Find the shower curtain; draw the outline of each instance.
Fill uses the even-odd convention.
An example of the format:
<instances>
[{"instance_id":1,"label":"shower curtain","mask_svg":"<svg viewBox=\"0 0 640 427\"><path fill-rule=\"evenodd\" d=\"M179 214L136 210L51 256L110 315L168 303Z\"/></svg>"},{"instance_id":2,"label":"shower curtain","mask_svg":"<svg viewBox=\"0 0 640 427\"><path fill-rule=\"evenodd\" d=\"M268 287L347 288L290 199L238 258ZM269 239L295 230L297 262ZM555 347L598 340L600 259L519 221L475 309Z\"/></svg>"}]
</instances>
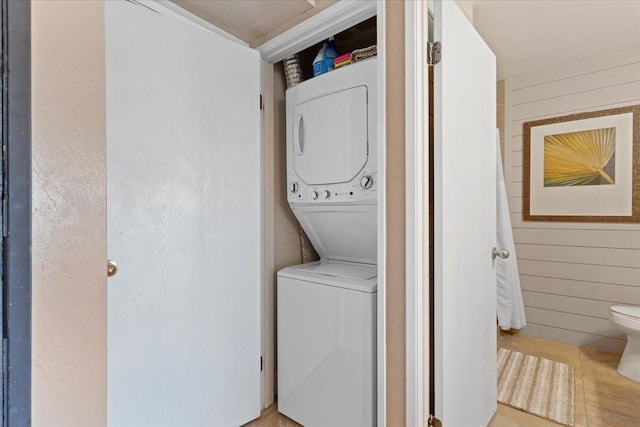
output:
<instances>
[{"instance_id":1,"label":"shower curtain","mask_svg":"<svg viewBox=\"0 0 640 427\"><path fill-rule=\"evenodd\" d=\"M526 324L524 308L512 229L511 225L509 208L501 156L499 129L496 130L497 158L497 247L508 250L510 254L509 259L496 259L497 285L497 311L498 323L502 330L517 329L522 329Z\"/></svg>"}]
</instances>

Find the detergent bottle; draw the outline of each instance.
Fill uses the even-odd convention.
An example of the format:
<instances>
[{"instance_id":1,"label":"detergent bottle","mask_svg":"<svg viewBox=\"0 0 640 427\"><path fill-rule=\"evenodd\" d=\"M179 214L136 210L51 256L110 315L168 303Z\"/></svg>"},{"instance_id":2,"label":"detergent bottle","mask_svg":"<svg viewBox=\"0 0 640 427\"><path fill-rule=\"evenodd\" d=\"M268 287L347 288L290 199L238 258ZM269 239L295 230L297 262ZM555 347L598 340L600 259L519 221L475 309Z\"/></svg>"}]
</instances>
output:
<instances>
[{"instance_id":1,"label":"detergent bottle","mask_svg":"<svg viewBox=\"0 0 640 427\"><path fill-rule=\"evenodd\" d=\"M328 44L329 43L325 42L320 49L317 54L313 62L313 71L314 77L322 74L326 72L324 57Z\"/></svg>"},{"instance_id":2,"label":"detergent bottle","mask_svg":"<svg viewBox=\"0 0 640 427\"><path fill-rule=\"evenodd\" d=\"M324 57L325 67L326 71L330 71L335 69L335 65L334 61L337 55L335 48L335 41L333 37L328 38L328 44L324 52Z\"/></svg>"}]
</instances>

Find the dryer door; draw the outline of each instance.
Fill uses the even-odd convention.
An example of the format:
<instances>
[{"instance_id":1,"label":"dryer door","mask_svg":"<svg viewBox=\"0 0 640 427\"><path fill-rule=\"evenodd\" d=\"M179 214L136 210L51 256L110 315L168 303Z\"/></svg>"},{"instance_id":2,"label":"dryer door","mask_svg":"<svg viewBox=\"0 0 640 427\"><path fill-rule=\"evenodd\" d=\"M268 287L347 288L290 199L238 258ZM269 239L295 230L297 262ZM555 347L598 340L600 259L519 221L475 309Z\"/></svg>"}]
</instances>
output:
<instances>
[{"instance_id":1,"label":"dryer door","mask_svg":"<svg viewBox=\"0 0 640 427\"><path fill-rule=\"evenodd\" d=\"M366 164L368 156L367 101L368 89L363 85L324 95L296 105L293 110L292 136L293 164L295 171L302 181L310 185L344 183L353 180Z\"/></svg>"}]
</instances>

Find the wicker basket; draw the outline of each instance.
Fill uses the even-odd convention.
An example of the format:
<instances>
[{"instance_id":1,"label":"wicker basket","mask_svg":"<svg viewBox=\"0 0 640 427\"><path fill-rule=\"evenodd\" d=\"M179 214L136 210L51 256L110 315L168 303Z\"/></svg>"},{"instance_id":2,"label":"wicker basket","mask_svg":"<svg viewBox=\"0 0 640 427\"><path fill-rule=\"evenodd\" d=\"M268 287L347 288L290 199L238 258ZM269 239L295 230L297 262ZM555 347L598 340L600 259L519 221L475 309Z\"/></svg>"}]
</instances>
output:
<instances>
[{"instance_id":1,"label":"wicker basket","mask_svg":"<svg viewBox=\"0 0 640 427\"><path fill-rule=\"evenodd\" d=\"M287 88L290 88L298 84L303 81L302 69L301 67L300 60L297 54L295 54L283 60Z\"/></svg>"}]
</instances>

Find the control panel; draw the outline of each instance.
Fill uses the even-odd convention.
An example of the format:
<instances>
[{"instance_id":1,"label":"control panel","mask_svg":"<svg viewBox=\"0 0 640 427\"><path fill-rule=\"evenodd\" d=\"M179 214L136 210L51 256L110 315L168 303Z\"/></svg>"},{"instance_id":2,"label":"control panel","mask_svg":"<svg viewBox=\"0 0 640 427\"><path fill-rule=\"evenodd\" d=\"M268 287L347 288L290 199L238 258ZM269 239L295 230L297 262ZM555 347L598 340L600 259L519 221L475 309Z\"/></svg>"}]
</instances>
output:
<instances>
[{"instance_id":1,"label":"control panel","mask_svg":"<svg viewBox=\"0 0 640 427\"><path fill-rule=\"evenodd\" d=\"M288 177L288 199L289 203L305 202L316 203L358 201L369 201L377 199L377 173L372 171L363 170L351 182L338 184L314 185L309 185L301 181L300 178L294 175Z\"/></svg>"}]
</instances>

